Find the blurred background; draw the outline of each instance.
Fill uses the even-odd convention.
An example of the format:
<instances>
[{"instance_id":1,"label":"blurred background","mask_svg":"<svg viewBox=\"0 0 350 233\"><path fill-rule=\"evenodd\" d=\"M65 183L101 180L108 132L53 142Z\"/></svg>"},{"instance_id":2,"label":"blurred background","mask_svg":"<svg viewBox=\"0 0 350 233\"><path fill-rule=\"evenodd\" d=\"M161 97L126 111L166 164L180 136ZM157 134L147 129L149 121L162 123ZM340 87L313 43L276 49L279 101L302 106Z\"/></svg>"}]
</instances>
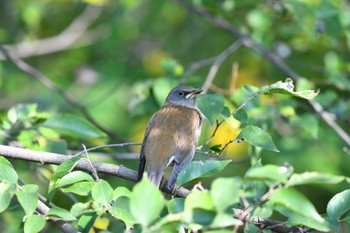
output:
<instances>
[{"instance_id":1,"label":"blurred background","mask_svg":"<svg viewBox=\"0 0 350 233\"><path fill-rule=\"evenodd\" d=\"M39 70L76 102L84 106L91 116L103 129L107 129L111 134L91 140L86 140L66 137L64 149L80 151L82 142L88 147L110 143L131 142L141 142L149 118L162 104L169 90L180 83L202 87L217 56L238 40L226 31L214 25L203 17L186 8L180 1L92 0L78 1L22 0L0 1L0 43L10 53ZM350 132L350 65L349 61L350 31L350 2L345 0L293 0L281 1L275 0L253 1L222 0L218 1L194 0L186 1L230 22L240 33L250 35L252 39L285 60L286 64L302 77L296 86L303 89L320 89L320 94L316 99L331 115L345 131ZM268 130L281 153L262 150L262 163L282 165L288 162L297 172L310 171L319 171L348 176L350 172L349 146L333 130L321 120L307 101L285 96L274 96L256 98L246 109L250 123ZM209 93L219 93L225 95L225 103L232 112L246 97L242 91L242 85L263 86L285 79L289 76L280 70L261 53L245 46L241 46L223 61L210 87ZM65 113L86 117L79 108L69 103L56 91L51 90L39 80L21 71L0 52L0 116L3 122L7 119L9 109L21 103L36 103L39 111L48 114ZM242 176L250 166L249 154L251 149L245 142L238 144L230 144L221 157L233 159L233 163L224 170L222 176ZM136 170L139 146L123 149L119 148L103 150L99 153L92 153L94 160L114 162ZM303 187L299 188L313 201L320 213L325 212L326 204L331 196L350 185L344 183L328 187L322 186ZM231 117L219 130L209 146L223 144L237 136L240 131L240 123ZM39 181L45 184L45 180L29 172L41 168L18 161L16 166L28 182ZM208 139L215 127L205 122L200 144ZM125 185L132 187L133 183L112 177L106 177L114 186ZM210 180L204 180L202 184L208 188ZM1 219L9 218L8 213L3 213ZM9 144L8 140L3 139L2 144ZM58 152L64 152L61 146Z\"/></svg>"}]
</instances>

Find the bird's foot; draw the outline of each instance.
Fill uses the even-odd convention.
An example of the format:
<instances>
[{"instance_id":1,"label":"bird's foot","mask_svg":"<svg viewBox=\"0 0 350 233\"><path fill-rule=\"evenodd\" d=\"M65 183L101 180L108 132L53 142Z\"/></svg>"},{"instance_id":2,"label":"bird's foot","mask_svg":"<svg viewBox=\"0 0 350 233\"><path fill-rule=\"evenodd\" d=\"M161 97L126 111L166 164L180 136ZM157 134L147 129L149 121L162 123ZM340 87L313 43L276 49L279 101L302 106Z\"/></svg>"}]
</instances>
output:
<instances>
[{"instance_id":1,"label":"bird's foot","mask_svg":"<svg viewBox=\"0 0 350 233\"><path fill-rule=\"evenodd\" d=\"M176 183L175 183L171 191L171 196L174 197L175 197L177 193L181 186L180 186Z\"/></svg>"}]
</instances>

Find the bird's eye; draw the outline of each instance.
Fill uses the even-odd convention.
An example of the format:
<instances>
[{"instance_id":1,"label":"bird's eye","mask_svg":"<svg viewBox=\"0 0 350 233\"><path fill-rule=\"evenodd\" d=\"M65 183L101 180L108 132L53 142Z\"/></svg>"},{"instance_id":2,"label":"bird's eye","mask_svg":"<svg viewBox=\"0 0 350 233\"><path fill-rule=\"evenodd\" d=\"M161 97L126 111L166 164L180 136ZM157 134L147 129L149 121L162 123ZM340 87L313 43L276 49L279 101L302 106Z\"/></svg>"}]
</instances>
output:
<instances>
[{"instance_id":1,"label":"bird's eye","mask_svg":"<svg viewBox=\"0 0 350 233\"><path fill-rule=\"evenodd\" d=\"M178 96L182 97L182 95L183 97L185 93L183 91L179 91L178 94Z\"/></svg>"}]
</instances>

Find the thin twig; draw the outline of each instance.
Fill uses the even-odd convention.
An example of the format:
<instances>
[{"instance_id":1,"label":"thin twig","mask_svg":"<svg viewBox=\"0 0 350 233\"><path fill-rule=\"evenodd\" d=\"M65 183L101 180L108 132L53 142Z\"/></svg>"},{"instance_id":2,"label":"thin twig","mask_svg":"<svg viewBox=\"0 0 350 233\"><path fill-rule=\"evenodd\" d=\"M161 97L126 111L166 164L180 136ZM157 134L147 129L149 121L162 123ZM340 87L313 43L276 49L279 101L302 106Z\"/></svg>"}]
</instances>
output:
<instances>
[{"instance_id":1,"label":"thin twig","mask_svg":"<svg viewBox=\"0 0 350 233\"><path fill-rule=\"evenodd\" d=\"M99 129L105 133L115 141L126 141L122 137L114 133L110 132L99 124L91 115L86 108L69 95L61 88L54 83L46 76L41 72L28 64L19 58L13 56L12 54L8 53L4 47L0 46L0 49L7 59L13 63L19 69L30 76L38 80L49 89L53 91L63 98L66 102L80 111L86 118L89 121Z\"/></svg>"},{"instance_id":2,"label":"thin twig","mask_svg":"<svg viewBox=\"0 0 350 233\"><path fill-rule=\"evenodd\" d=\"M203 91L203 93L206 93L213 82L214 79L218 70L221 65L227 58L229 56L239 49L243 44L243 41L239 39L230 45L230 46L217 56L217 58L214 63L211 67L204 83L202 87Z\"/></svg>"},{"instance_id":3,"label":"thin twig","mask_svg":"<svg viewBox=\"0 0 350 233\"><path fill-rule=\"evenodd\" d=\"M94 179L97 183L100 180L97 174L97 172L93 165L92 164L87 151L86 148L86 147L83 143L82 145L84 149L84 151L86 155L86 159L88 162L91 168L91 172L94 177Z\"/></svg>"},{"instance_id":4,"label":"thin twig","mask_svg":"<svg viewBox=\"0 0 350 233\"><path fill-rule=\"evenodd\" d=\"M79 45L87 45L93 43L97 37L101 38L101 36L105 35L105 29L101 28L94 32L86 31L93 23L102 13L103 8L92 5L87 5L83 12L77 17L74 20L68 27L59 34L55 36L28 42L28 41L21 42L14 45L6 45L7 50L8 48L9 53L16 57L25 58L33 56L37 56L56 52L60 51L65 50L74 46L74 45L79 39L83 39L83 43ZM0 60L6 59L6 55L0 54Z\"/></svg>"},{"instance_id":5,"label":"thin twig","mask_svg":"<svg viewBox=\"0 0 350 233\"><path fill-rule=\"evenodd\" d=\"M202 17L211 23L215 26L224 30L228 32L233 36L241 40L246 47L250 48L269 60L276 67L290 77L296 81L300 79L300 75L289 67L282 58L277 55L269 50L261 44L257 43L248 35L244 34L230 23L222 18L218 16L212 14L202 7L196 5L196 6L183 0L172 0L180 4L190 11L195 13ZM319 103L313 100L308 100L310 104L314 109L321 117L338 135L345 142L350 146L350 138L349 134L340 127L329 115L323 108Z\"/></svg>"},{"instance_id":6,"label":"thin twig","mask_svg":"<svg viewBox=\"0 0 350 233\"><path fill-rule=\"evenodd\" d=\"M198 150L202 149L205 146L214 138L220 126L224 121L225 120L220 121L220 123L217 119L216 121L216 125L214 130L211 136L207 139L205 143L200 146L197 147Z\"/></svg>"},{"instance_id":7,"label":"thin twig","mask_svg":"<svg viewBox=\"0 0 350 233\"><path fill-rule=\"evenodd\" d=\"M142 143L136 142L129 142L131 143L127 143L111 144L103 145L90 148L86 149L86 148L83 150L73 155L74 156L79 156L85 153L86 152L88 152L100 149L116 147L121 147L134 146L138 146L142 145Z\"/></svg>"},{"instance_id":8,"label":"thin twig","mask_svg":"<svg viewBox=\"0 0 350 233\"><path fill-rule=\"evenodd\" d=\"M185 82L186 78L193 73L199 69L203 67L211 65L216 60L218 56L214 56L216 57L213 57L201 60L194 63L185 71L180 80L181 83Z\"/></svg>"}]
</instances>

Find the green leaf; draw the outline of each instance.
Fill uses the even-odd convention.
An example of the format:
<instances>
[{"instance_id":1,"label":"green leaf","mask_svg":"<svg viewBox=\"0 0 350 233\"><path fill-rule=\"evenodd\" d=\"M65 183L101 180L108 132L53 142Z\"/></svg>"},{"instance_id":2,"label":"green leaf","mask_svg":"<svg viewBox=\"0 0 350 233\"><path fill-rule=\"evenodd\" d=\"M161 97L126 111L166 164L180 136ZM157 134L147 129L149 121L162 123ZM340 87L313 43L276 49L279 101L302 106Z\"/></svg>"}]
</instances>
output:
<instances>
[{"instance_id":1,"label":"green leaf","mask_svg":"<svg viewBox=\"0 0 350 233\"><path fill-rule=\"evenodd\" d=\"M24 226L24 233L37 233L41 231L45 226L46 222L43 216L36 215L32 215L25 221Z\"/></svg>"},{"instance_id":2,"label":"green leaf","mask_svg":"<svg viewBox=\"0 0 350 233\"><path fill-rule=\"evenodd\" d=\"M229 108L227 106L223 106L225 107L223 108L221 114L225 117L223 118L227 118L231 117L231 113Z\"/></svg>"},{"instance_id":3,"label":"green leaf","mask_svg":"<svg viewBox=\"0 0 350 233\"><path fill-rule=\"evenodd\" d=\"M186 197L185 202L185 212L194 210L195 209L201 209L210 210L214 210L214 203L211 195L210 192L197 190L194 190Z\"/></svg>"},{"instance_id":4,"label":"green leaf","mask_svg":"<svg viewBox=\"0 0 350 233\"><path fill-rule=\"evenodd\" d=\"M68 173L71 172L78 163L82 157L80 156L73 156L66 160L57 167L54 173L53 173L50 181L52 182L56 182L56 181L64 176Z\"/></svg>"},{"instance_id":5,"label":"green leaf","mask_svg":"<svg viewBox=\"0 0 350 233\"><path fill-rule=\"evenodd\" d=\"M310 134L313 138L317 138L318 131L319 127L318 124L318 120L316 116L312 114L304 114L302 115L296 115L290 118L290 124L301 128L303 129Z\"/></svg>"},{"instance_id":6,"label":"green leaf","mask_svg":"<svg viewBox=\"0 0 350 233\"><path fill-rule=\"evenodd\" d=\"M348 189L337 194L328 202L327 209L327 213L330 218L338 221L339 220L343 219L349 212L350 210L350 189Z\"/></svg>"},{"instance_id":7,"label":"green leaf","mask_svg":"<svg viewBox=\"0 0 350 233\"><path fill-rule=\"evenodd\" d=\"M197 224L205 226L208 226L213 223L214 220L216 215L216 212L212 210L208 210L197 208L192 210L192 221Z\"/></svg>"},{"instance_id":8,"label":"green leaf","mask_svg":"<svg viewBox=\"0 0 350 233\"><path fill-rule=\"evenodd\" d=\"M125 223L127 230L129 230L136 222L136 221L132 214L131 215L129 204L130 206L130 201L128 197L122 196L121 196L115 201L109 211L114 218L119 219Z\"/></svg>"},{"instance_id":9,"label":"green leaf","mask_svg":"<svg viewBox=\"0 0 350 233\"><path fill-rule=\"evenodd\" d=\"M206 117L209 121L210 125L214 123L221 113L224 107L224 96L219 94L202 94L197 97L197 103L198 107L201 111Z\"/></svg>"},{"instance_id":10,"label":"green leaf","mask_svg":"<svg viewBox=\"0 0 350 233\"><path fill-rule=\"evenodd\" d=\"M217 153L221 152L221 148L222 144L218 144L216 145L215 145L211 147L210 146L210 150Z\"/></svg>"},{"instance_id":11,"label":"green leaf","mask_svg":"<svg viewBox=\"0 0 350 233\"><path fill-rule=\"evenodd\" d=\"M178 184L181 186L191 181L202 178L207 177L209 177L219 173L220 172L232 161L230 160L224 160L220 161L212 160L206 160L202 161L192 161L185 169L181 171L177 179Z\"/></svg>"},{"instance_id":12,"label":"green leaf","mask_svg":"<svg viewBox=\"0 0 350 233\"><path fill-rule=\"evenodd\" d=\"M301 185L306 184L335 184L340 182L344 180L346 178L343 176L338 176L330 174L321 173L317 172L303 172L305 173L297 174L293 174L290 178L287 184L289 186Z\"/></svg>"},{"instance_id":13,"label":"green leaf","mask_svg":"<svg viewBox=\"0 0 350 233\"><path fill-rule=\"evenodd\" d=\"M67 221L72 221L77 219L71 213L65 209L57 207L54 207L50 209L46 214L47 217L59 218L59 219Z\"/></svg>"},{"instance_id":14,"label":"green leaf","mask_svg":"<svg viewBox=\"0 0 350 233\"><path fill-rule=\"evenodd\" d=\"M38 105L36 104L17 104L8 111L8 119L9 119L11 123L21 122L23 123L25 122L29 123L29 119L35 117L37 113L37 109Z\"/></svg>"},{"instance_id":15,"label":"green leaf","mask_svg":"<svg viewBox=\"0 0 350 233\"><path fill-rule=\"evenodd\" d=\"M240 178L235 177L237 178L218 178L213 181L211 185L211 189L210 192L216 208L218 212L223 213L229 207L234 204L239 202L239 196L240 190L242 183L240 179Z\"/></svg>"},{"instance_id":16,"label":"green leaf","mask_svg":"<svg viewBox=\"0 0 350 233\"><path fill-rule=\"evenodd\" d=\"M11 183L8 181L4 181L0 182L0 213L7 209L14 194L16 190L16 185L15 183Z\"/></svg>"},{"instance_id":17,"label":"green leaf","mask_svg":"<svg viewBox=\"0 0 350 233\"><path fill-rule=\"evenodd\" d=\"M37 192L39 188L37 185L30 184L22 186L22 191L17 191L16 194L18 200L25 212L27 217L31 216L34 212L37 206L38 201L38 197Z\"/></svg>"},{"instance_id":18,"label":"green leaf","mask_svg":"<svg viewBox=\"0 0 350 233\"><path fill-rule=\"evenodd\" d=\"M90 193L92 188L95 184L95 182L89 181L82 181L84 182L79 182L72 185L68 187L64 188L62 188L62 191L67 193L68 192L78 194L76 195L86 196Z\"/></svg>"},{"instance_id":19,"label":"green leaf","mask_svg":"<svg viewBox=\"0 0 350 233\"><path fill-rule=\"evenodd\" d=\"M76 203L71 207L70 212L73 216L77 217L83 214L85 214L95 212L92 208L91 210L91 201L88 201L83 203L79 202Z\"/></svg>"},{"instance_id":20,"label":"green leaf","mask_svg":"<svg viewBox=\"0 0 350 233\"><path fill-rule=\"evenodd\" d=\"M81 139L85 139L105 137L105 133L104 133L89 122L84 119L74 115L68 114L60 114L49 117L43 125L43 127L51 128L64 135L66 135Z\"/></svg>"},{"instance_id":21,"label":"green leaf","mask_svg":"<svg viewBox=\"0 0 350 233\"><path fill-rule=\"evenodd\" d=\"M284 82L280 81L279 81L275 83L261 88L259 92L261 92L264 94L271 94L275 93L286 94L293 96L294 96L305 99L312 99L318 95L319 91L312 90L294 91L294 87L293 80L289 78L287 78Z\"/></svg>"},{"instance_id":22,"label":"green leaf","mask_svg":"<svg viewBox=\"0 0 350 233\"><path fill-rule=\"evenodd\" d=\"M313 218L307 217L297 214L293 213L288 219L286 222L286 224L291 226L295 226L299 225L308 227L319 231L328 232L331 230L328 222L324 220L320 221Z\"/></svg>"},{"instance_id":23,"label":"green leaf","mask_svg":"<svg viewBox=\"0 0 350 233\"><path fill-rule=\"evenodd\" d=\"M87 213L83 215L79 218L78 225L78 230L83 233L89 233L91 228L92 228L97 217L97 214L95 213Z\"/></svg>"},{"instance_id":24,"label":"green leaf","mask_svg":"<svg viewBox=\"0 0 350 233\"><path fill-rule=\"evenodd\" d=\"M244 124L248 124L249 123L248 118L248 116L245 110L243 108L241 109L233 115L234 118Z\"/></svg>"},{"instance_id":25,"label":"green leaf","mask_svg":"<svg viewBox=\"0 0 350 233\"><path fill-rule=\"evenodd\" d=\"M10 167L13 168L12 164L4 157L2 156L0 156L0 165L5 165Z\"/></svg>"},{"instance_id":26,"label":"green leaf","mask_svg":"<svg viewBox=\"0 0 350 233\"><path fill-rule=\"evenodd\" d=\"M112 202L113 198L113 190L112 188L107 181L103 180L99 180L92 188L91 193L93 199L98 202L105 206L106 206Z\"/></svg>"},{"instance_id":27,"label":"green leaf","mask_svg":"<svg viewBox=\"0 0 350 233\"><path fill-rule=\"evenodd\" d=\"M71 172L74 168L79 162L82 157L80 156L75 156L68 159L62 163L57 167L55 171L52 175L50 181L48 192L49 199L51 199L53 195L53 192L56 188L57 183L59 179L66 175L67 173Z\"/></svg>"},{"instance_id":28,"label":"green leaf","mask_svg":"<svg viewBox=\"0 0 350 233\"><path fill-rule=\"evenodd\" d=\"M284 183L284 184L288 182L287 177L290 175L288 171L289 170L284 167L280 167L275 165L266 165L264 166L251 168L246 172L245 177L247 179L256 179L261 180L261 179L269 181Z\"/></svg>"},{"instance_id":29,"label":"green leaf","mask_svg":"<svg viewBox=\"0 0 350 233\"><path fill-rule=\"evenodd\" d=\"M0 165L0 182L3 181L8 181L16 184L18 180L18 176L15 170L11 167L7 165L1 164Z\"/></svg>"},{"instance_id":30,"label":"green leaf","mask_svg":"<svg viewBox=\"0 0 350 233\"><path fill-rule=\"evenodd\" d=\"M247 198L251 198L255 200L259 200L265 193L267 188L267 186L265 183L258 179L256 180L252 179L254 180L249 180L244 182L243 184L244 194ZM254 165L247 170L246 174L250 172L249 171L257 168L262 166L261 160L258 160Z\"/></svg>"},{"instance_id":31,"label":"green leaf","mask_svg":"<svg viewBox=\"0 0 350 233\"><path fill-rule=\"evenodd\" d=\"M162 194L157 187L150 182L147 178L145 178L135 185L130 196L130 201L129 203L131 212L136 221L146 228L148 226L158 218L165 204L164 198Z\"/></svg>"},{"instance_id":32,"label":"green leaf","mask_svg":"<svg viewBox=\"0 0 350 233\"><path fill-rule=\"evenodd\" d=\"M81 171L73 171L65 175L56 182L56 188L57 188L73 184L83 181L93 181L93 178L88 173Z\"/></svg>"},{"instance_id":33,"label":"green leaf","mask_svg":"<svg viewBox=\"0 0 350 233\"><path fill-rule=\"evenodd\" d=\"M220 213L218 213L215 217L213 221L210 225L211 228L223 228L235 225L241 226L242 224L243 226L243 222L237 219L233 218L232 214Z\"/></svg>"},{"instance_id":34,"label":"green leaf","mask_svg":"<svg viewBox=\"0 0 350 233\"><path fill-rule=\"evenodd\" d=\"M172 199L167 202L167 206L169 213L174 213L172 214L180 213L184 211L184 207L185 199L183 198L174 198Z\"/></svg>"},{"instance_id":35,"label":"green leaf","mask_svg":"<svg viewBox=\"0 0 350 233\"><path fill-rule=\"evenodd\" d=\"M270 150L277 152L279 152L279 151L274 144L271 137L267 132L260 128L256 126L249 125L244 128L237 137L235 141L240 141L243 139L249 143L255 146Z\"/></svg>"},{"instance_id":36,"label":"green leaf","mask_svg":"<svg viewBox=\"0 0 350 233\"><path fill-rule=\"evenodd\" d=\"M121 186L117 187L113 192L113 201L117 200L118 198L123 196L128 197L130 196L131 192L130 190L125 187Z\"/></svg>"},{"instance_id":37,"label":"green leaf","mask_svg":"<svg viewBox=\"0 0 350 233\"><path fill-rule=\"evenodd\" d=\"M320 222L324 222L325 221L319 214L312 203L301 193L295 189L291 188L286 188L288 189L280 189L275 192L270 196L269 201L271 201L274 205L281 206L304 217L312 218L313 219Z\"/></svg>"}]
</instances>

